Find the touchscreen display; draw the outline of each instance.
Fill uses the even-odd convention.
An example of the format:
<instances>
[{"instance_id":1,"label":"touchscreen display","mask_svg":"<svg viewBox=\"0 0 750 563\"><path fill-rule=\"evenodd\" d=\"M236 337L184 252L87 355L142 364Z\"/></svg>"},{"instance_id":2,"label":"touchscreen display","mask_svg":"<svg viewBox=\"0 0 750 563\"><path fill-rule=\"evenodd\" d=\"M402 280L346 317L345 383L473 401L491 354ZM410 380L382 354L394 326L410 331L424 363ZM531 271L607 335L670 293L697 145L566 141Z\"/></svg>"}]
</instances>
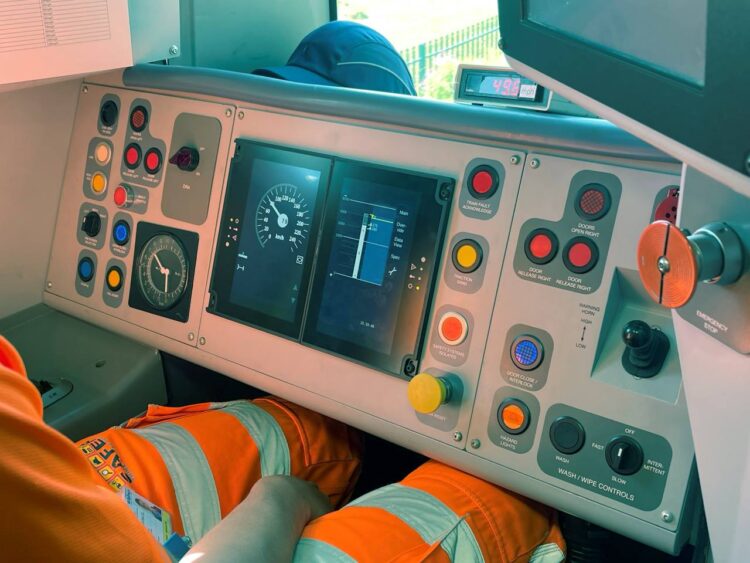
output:
<instances>
[{"instance_id":1,"label":"touchscreen display","mask_svg":"<svg viewBox=\"0 0 750 563\"><path fill-rule=\"evenodd\" d=\"M257 145L244 141L238 141L239 150L232 162L222 228L225 233L219 243L213 281L214 310L236 319L294 337L299 334L323 200L330 168L330 159Z\"/></svg>"},{"instance_id":2,"label":"touchscreen display","mask_svg":"<svg viewBox=\"0 0 750 563\"><path fill-rule=\"evenodd\" d=\"M314 283L304 333L304 341L393 373L402 374L405 359L418 357L421 344L423 318L431 295L433 274L442 240L447 204L438 197L444 179L353 163L336 161L334 168ZM443 192L450 200L451 189Z\"/></svg>"},{"instance_id":3,"label":"touchscreen display","mask_svg":"<svg viewBox=\"0 0 750 563\"><path fill-rule=\"evenodd\" d=\"M414 223L422 194L372 182L351 178L344 178L336 218L326 280L319 311L317 331L344 340L359 344L383 354L390 354L398 315L398 307L388 305L399 303L404 290L414 232Z\"/></svg>"}]
</instances>

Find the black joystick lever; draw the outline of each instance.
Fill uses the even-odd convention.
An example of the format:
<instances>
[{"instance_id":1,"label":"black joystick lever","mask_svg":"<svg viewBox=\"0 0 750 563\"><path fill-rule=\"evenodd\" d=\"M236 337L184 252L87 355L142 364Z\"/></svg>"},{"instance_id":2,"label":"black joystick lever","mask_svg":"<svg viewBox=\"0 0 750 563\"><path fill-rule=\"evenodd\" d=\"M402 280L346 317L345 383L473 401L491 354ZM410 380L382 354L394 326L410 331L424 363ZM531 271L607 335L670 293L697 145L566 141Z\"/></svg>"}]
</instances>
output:
<instances>
[{"instance_id":1,"label":"black joystick lever","mask_svg":"<svg viewBox=\"0 0 750 563\"><path fill-rule=\"evenodd\" d=\"M641 378L649 378L658 374L662 367L670 347L670 342L666 335L657 328L653 328L643 321L633 320L625 325L622 336L624 342L626 346L622 356L622 364L626 371L632 375Z\"/></svg>"}]
</instances>

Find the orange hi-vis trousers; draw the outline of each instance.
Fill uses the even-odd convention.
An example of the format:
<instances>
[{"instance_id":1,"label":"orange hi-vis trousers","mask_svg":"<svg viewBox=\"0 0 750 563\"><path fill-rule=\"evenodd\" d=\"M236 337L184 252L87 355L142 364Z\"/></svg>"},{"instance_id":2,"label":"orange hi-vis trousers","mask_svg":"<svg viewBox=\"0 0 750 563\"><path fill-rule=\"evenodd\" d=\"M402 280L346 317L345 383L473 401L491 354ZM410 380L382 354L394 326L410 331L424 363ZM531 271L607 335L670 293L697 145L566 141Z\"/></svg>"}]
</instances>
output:
<instances>
[{"instance_id":1,"label":"orange hi-vis trousers","mask_svg":"<svg viewBox=\"0 0 750 563\"><path fill-rule=\"evenodd\" d=\"M126 486L171 514L174 531L187 536L195 543L243 500L255 482L266 475L291 475L315 483L335 507L347 501L360 471L360 439L356 432L343 424L278 398L269 397L250 401L235 401L227 403L206 403L180 407L149 406L145 415L80 441L77 445L103 480L116 489Z\"/></svg>"},{"instance_id":2,"label":"orange hi-vis trousers","mask_svg":"<svg viewBox=\"0 0 750 563\"><path fill-rule=\"evenodd\" d=\"M419 562L440 563L452 561L458 563L561 563L565 557L565 545L554 510L504 490L480 479L431 460L418 468L399 483L380 488L352 502L342 509L325 515L307 525L295 550L294 563L406 563Z\"/></svg>"}]
</instances>

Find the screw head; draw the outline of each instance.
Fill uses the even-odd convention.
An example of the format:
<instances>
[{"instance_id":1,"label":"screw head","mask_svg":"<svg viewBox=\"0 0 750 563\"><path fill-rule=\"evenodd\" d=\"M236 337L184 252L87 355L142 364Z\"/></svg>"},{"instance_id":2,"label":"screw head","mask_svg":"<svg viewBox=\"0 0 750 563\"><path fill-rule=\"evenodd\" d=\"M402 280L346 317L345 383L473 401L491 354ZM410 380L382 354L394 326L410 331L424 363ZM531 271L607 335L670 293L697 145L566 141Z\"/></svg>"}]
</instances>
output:
<instances>
[{"instance_id":1,"label":"screw head","mask_svg":"<svg viewBox=\"0 0 750 563\"><path fill-rule=\"evenodd\" d=\"M51 281L48 281L46 285L47 288L50 289L54 286L53 285Z\"/></svg>"},{"instance_id":2,"label":"screw head","mask_svg":"<svg viewBox=\"0 0 750 563\"><path fill-rule=\"evenodd\" d=\"M238 119L242 120L243 118L244 120L245 115L243 111L239 111L241 112L238 112Z\"/></svg>"},{"instance_id":3,"label":"screw head","mask_svg":"<svg viewBox=\"0 0 750 563\"><path fill-rule=\"evenodd\" d=\"M88 86L84 85L82 88L82 93L86 94L87 92L88 94Z\"/></svg>"},{"instance_id":4,"label":"screw head","mask_svg":"<svg viewBox=\"0 0 750 563\"><path fill-rule=\"evenodd\" d=\"M533 158L530 162L530 164L531 168L535 169L539 168L540 164L540 162L537 158Z\"/></svg>"},{"instance_id":5,"label":"screw head","mask_svg":"<svg viewBox=\"0 0 750 563\"><path fill-rule=\"evenodd\" d=\"M473 449L479 449L481 445L481 441L478 439L475 439L471 440L470 444Z\"/></svg>"},{"instance_id":6,"label":"screw head","mask_svg":"<svg viewBox=\"0 0 750 563\"><path fill-rule=\"evenodd\" d=\"M188 335L188 340L192 342L193 341L195 340L195 334L192 332L191 331Z\"/></svg>"},{"instance_id":7,"label":"screw head","mask_svg":"<svg viewBox=\"0 0 750 563\"><path fill-rule=\"evenodd\" d=\"M231 108L227 108L225 111L225 116L227 117L231 117L233 114L233 112Z\"/></svg>"},{"instance_id":8,"label":"screw head","mask_svg":"<svg viewBox=\"0 0 750 563\"><path fill-rule=\"evenodd\" d=\"M461 442L463 438L463 436L461 432L457 431L453 433L453 440L457 442Z\"/></svg>"},{"instance_id":9,"label":"screw head","mask_svg":"<svg viewBox=\"0 0 750 563\"><path fill-rule=\"evenodd\" d=\"M510 161L512 165L516 165L520 163L521 159L519 155L512 155L510 159Z\"/></svg>"},{"instance_id":10,"label":"screw head","mask_svg":"<svg viewBox=\"0 0 750 563\"><path fill-rule=\"evenodd\" d=\"M172 55L177 55L179 52L179 47L176 45L171 45L169 49L169 53Z\"/></svg>"},{"instance_id":11,"label":"screw head","mask_svg":"<svg viewBox=\"0 0 750 563\"><path fill-rule=\"evenodd\" d=\"M661 274L665 274L669 272L671 268L670 260L665 256L661 256L657 262L657 268Z\"/></svg>"},{"instance_id":12,"label":"screw head","mask_svg":"<svg viewBox=\"0 0 750 563\"><path fill-rule=\"evenodd\" d=\"M200 345L204 345L206 344L206 340L205 337L200 337L199 342Z\"/></svg>"},{"instance_id":13,"label":"screw head","mask_svg":"<svg viewBox=\"0 0 750 563\"><path fill-rule=\"evenodd\" d=\"M664 522L669 523L673 521L674 520L674 516L671 512L667 511L662 511L661 516L661 518Z\"/></svg>"}]
</instances>

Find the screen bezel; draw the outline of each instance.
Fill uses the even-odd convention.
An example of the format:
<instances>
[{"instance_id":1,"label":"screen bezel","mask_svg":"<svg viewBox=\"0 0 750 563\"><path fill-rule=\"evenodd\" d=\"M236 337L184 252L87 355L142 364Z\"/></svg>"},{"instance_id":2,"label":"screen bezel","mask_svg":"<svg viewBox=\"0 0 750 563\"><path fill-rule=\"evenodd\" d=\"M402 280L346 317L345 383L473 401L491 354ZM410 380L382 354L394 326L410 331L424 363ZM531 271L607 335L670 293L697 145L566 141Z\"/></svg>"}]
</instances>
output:
<instances>
[{"instance_id":1,"label":"screen bezel","mask_svg":"<svg viewBox=\"0 0 750 563\"><path fill-rule=\"evenodd\" d=\"M740 72L746 65L746 42L750 13L740 0L722 0L720 9L708 2L705 85L701 87L689 81L665 74L643 64L532 22L526 18L526 0L498 0L504 53L510 57L655 130L743 174L747 174L746 159L750 149L750 114L746 107L747 96L750 92L750 73Z\"/></svg>"},{"instance_id":2,"label":"screen bezel","mask_svg":"<svg viewBox=\"0 0 750 563\"><path fill-rule=\"evenodd\" d=\"M455 181L445 177L395 169L366 163L335 159L321 234L320 246L316 263L302 338L302 343L400 377L415 376L410 370L418 368L426 333L426 319L430 310L443 246ZM422 196L414 225L415 237L410 250L408 261L423 256L429 257L431 270L424 284L424 292L418 294L403 287L391 352L387 354L318 331L317 327L332 250L341 194L345 177L389 185L408 191L420 191Z\"/></svg>"},{"instance_id":3,"label":"screen bezel","mask_svg":"<svg viewBox=\"0 0 750 563\"><path fill-rule=\"evenodd\" d=\"M211 296L207 311L234 321L297 340L300 336L315 254L322 218L322 214L333 161L331 157L306 151L259 143L248 139L238 138L235 142L235 153L232 159L224 199L221 221L216 239L217 243L209 292ZM316 170L320 175L314 208L314 216L310 226L310 235L294 318L291 322L268 314L257 309L242 306L229 300L235 272L235 263L241 232L235 231L229 221L230 218L240 218L239 227L243 227L247 219L245 215L247 200L250 194L250 183L254 162L258 159ZM238 235L236 241L232 235Z\"/></svg>"}]
</instances>

